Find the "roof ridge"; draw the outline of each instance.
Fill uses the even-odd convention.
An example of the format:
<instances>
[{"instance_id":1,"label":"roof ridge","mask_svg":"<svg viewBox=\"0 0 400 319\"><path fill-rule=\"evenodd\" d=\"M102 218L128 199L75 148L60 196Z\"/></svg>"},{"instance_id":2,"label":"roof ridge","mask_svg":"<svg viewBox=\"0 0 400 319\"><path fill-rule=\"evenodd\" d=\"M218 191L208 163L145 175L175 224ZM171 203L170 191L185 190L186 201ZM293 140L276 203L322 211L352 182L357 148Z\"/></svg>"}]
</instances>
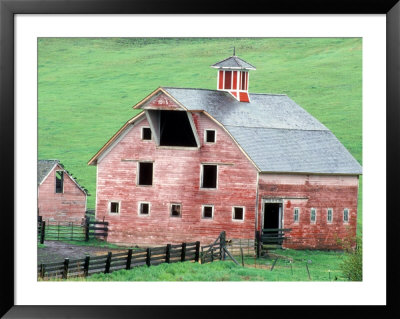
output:
<instances>
[{"instance_id":1,"label":"roof ridge","mask_svg":"<svg viewBox=\"0 0 400 319\"><path fill-rule=\"evenodd\" d=\"M226 94L226 91L217 90L215 89L197 88L192 88L178 87L174 87L162 86L159 88L168 89L175 89L192 90L201 90L206 91L221 92L225 92ZM281 93L248 93L251 95L264 95L281 96L287 96L287 94Z\"/></svg>"},{"instance_id":2,"label":"roof ridge","mask_svg":"<svg viewBox=\"0 0 400 319\"><path fill-rule=\"evenodd\" d=\"M265 129L278 130L282 130L301 131L316 131L327 132L331 132L328 128L324 129L308 129L292 128L288 128L272 127L254 126L250 126L232 125L228 124L226 125L222 123L224 126L225 127L231 127L250 128L254 128Z\"/></svg>"}]
</instances>

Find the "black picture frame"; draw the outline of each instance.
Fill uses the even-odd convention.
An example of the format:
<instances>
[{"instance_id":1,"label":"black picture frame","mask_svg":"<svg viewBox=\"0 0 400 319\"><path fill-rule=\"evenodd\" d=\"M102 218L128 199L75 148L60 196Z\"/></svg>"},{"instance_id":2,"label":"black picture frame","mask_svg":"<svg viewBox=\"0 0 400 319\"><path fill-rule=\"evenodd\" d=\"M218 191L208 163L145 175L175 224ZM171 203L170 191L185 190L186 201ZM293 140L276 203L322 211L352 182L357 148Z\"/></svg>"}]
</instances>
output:
<instances>
[{"instance_id":1,"label":"black picture frame","mask_svg":"<svg viewBox=\"0 0 400 319\"><path fill-rule=\"evenodd\" d=\"M228 313L232 316L247 317L250 310L253 317L256 313L268 313L268 316L307 316L322 312L334 316L351 317L365 315L392 317L399 313L398 298L396 293L399 283L399 276L395 274L395 258L398 253L398 239L395 235L396 228L399 224L396 214L398 209L396 205L398 173L400 124L399 126L400 88L399 60L400 54L400 5L398 0L327 0L323 1L311 0L290 0L255 2L249 1L236 5L223 2L205 0L200 2L183 1L141 0L134 1L124 0L54 0L50 1L36 0L0 0L0 67L0 141L1 145L0 168L0 180L4 182L1 194L2 202L2 226L0 232L2 246L1 255L1 281L0 314L6 318L139 318L178 317L189 316L193 318L218 315L223 316ZM357 306L301 307L297 306L281 307L269 306L268 310L261 306L229 307L151 306L15 306L14 269L14 177L15 171L14 136L14 19L16 14L123 14L129 14L244 14L282 14L385 14L387 23L386 35L387 45L387 103L386 107L387 141L386 168L387 190L387 305L374 307L366 306Z\"/></svg>"}]
</instances>

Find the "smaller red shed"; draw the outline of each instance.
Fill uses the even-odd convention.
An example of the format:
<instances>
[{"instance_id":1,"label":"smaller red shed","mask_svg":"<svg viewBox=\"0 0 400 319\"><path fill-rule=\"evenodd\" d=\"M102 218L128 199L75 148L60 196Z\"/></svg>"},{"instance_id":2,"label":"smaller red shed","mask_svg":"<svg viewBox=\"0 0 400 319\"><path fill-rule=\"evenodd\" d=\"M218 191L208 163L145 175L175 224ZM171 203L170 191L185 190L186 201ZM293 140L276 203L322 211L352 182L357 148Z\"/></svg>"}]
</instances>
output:
<instances>
[{"instance_id":1,"label":"smaller red shed","mask_svg":"<svg viewBox=\"0 0 400 319\"><path fill-rule=\"evenodd\" d=\"M75 181L75 179L66 171L61 163L57 160L38 160L37 169L38 204L38 215L42 216L43 220L62 221L80 221L85 217L87 197L87 193L85 189Z\"/></svg>"}]
</instances>

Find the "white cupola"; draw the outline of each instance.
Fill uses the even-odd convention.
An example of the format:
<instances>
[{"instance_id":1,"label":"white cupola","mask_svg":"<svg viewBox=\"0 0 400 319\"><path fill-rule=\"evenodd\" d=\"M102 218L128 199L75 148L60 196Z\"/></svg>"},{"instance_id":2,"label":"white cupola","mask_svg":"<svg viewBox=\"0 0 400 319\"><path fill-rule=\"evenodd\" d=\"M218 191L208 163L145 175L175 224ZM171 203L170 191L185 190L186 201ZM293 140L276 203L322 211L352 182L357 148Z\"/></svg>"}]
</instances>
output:
<instances>
[{"instance_id":1,"label":"white cupola","mask_svg":"<svg viewBox=\"0 0 400 319\"><path fill-rule=\"evenodd\" d=\"M227 58L211 66L212 67L218 69L217 90L229 92L234 98L241 102L250 102L248 91L249 83L249 70L256 70L256 68L250 64L236 56L234 51L233 56Z\"/></svg>"}]
</instances>

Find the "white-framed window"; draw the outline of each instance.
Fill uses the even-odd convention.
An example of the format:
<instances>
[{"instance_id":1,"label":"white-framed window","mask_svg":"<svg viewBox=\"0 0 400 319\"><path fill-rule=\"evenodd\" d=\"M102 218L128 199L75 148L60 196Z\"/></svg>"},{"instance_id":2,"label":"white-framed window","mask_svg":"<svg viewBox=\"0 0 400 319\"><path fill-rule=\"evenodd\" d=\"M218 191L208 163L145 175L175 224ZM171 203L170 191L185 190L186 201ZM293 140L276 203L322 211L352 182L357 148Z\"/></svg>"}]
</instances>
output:
<instances>
[{"instance_id":1,"label":"white-framed window","mask_svg":"<svg viewBox=\"0 0 400 319\"><path fill-rule=\"evenodd\" d=\"M202 219L213 219L214 211L214 206L212 205L202 205Z\"/></svg>"},{"instance_id":2,"label":"white-framed window","mask_svg":"<svg viewBox=\"0 0 400 319\"><path fill-rule=\"evenodd\" d=\"M333 210L332 208L328 208L327 211L327 223L332 223L333 219Z\"/></svg>"},{"instance_id":3,"label":"white-framed window","mask_svg":"<svg viewBox=\"0 0 400 319\"><path fill-rule=\"evenodd\" d=\"M138 211L139 215L147 216L150 215L150 203L148 202L139 202L139 207Z\"/></svg>"},{"instance_id":4,"label":"white-framed window","mask_svg":"<svg viewBox=\"0 0 400 319\"><path fill-rule=\"evenodd\" d=\"M317 214L317 210L315 208L311 208L310 213L310 222L312 223L316 223Z\"/></svg>"},{"instance_id":5,"label":"white-framed window","mask_svg":"<svg viewBox=\"0 0 400 319\"><path fill-rule=\"evenodd\" d=\"M150 127L142 127L141 132L141 139L144 140L151 140L152 138L152 133Z\"/></svg>"},{"instance_id":6,"label":"white-framed window","mask_svg":"<svg viewBox=\"0 0 400 319\"><path fill-rule=\"evenodd\" d=\"M179 218L182 216L182 205L179 203L171 203L170 206L170 217L174 217Z\"/></svg>"},{"instance_id":7,"label":"white-framed window","mask_svg":"<svg viewBox=\"0 0 400 319\"><path fill-rule=\"evenodd\" d=\"M242 221L244 220L245 208L243 207L238 206L234 206L232 209L232 219L236 221Z\"/></svg>"},{"instance_id":8,"label":"white-framed window","mask_svg":"<svg viewBox=\"0 0 400 319\"><path fill-rule=\"evenodd\" d=\"M121 204L120 201L109 201L108 208L109 215L110 214L115 215L120 214L120 209Z\"/></svg>"},{"instance_id":9,"label":"white-framed window","mask_svg":"<svg viewBox=\"0 0 400 319\"><path fill-rule=\"evenodd\" d=\"M206 129L204 132L204 142L209 144L216 143L216 130L212 129Z\"/></svg>"},{"instance_id":10,"label":"white-framed window","mask_svg":"<svg viewBox=\"0 0 400 319\"><path fill-rule=\"evenodd\" d=\"M58 193L63 193L63 188L64 176L64 172L62 171L55 171L55 192Z\"/></svg>"},{"instance_id":11,"label":"white-framed window","mask_svg":"<svg viewBox=\"0 0 400 319\"><path fill-rule=\"evenodd\" d=\"M201 167L201 188L206 188L215 189L217 188L218 174L218 166L214 164L202 164Z\"/></svg>"},{"instance_id":12,"label":"white-framed window","mask_svg":"<svg viewBox=\"0 0 400 319\"><path fill-rule=\"evenodd\" d=\"M348 223L349 221L349 209L347 208L345 208L343 212L343 221L344 223Z\"/></svg>"},{"instance_id":13,"label":"white-framed window","mask_svg":"<svg viewBox=\"0 0 400 319\"><path fill-rule=\"evenodd\" d=\"M296 207L294 209L294 216L293 214L294 223L299 223L299 219L300 209Z\"/></svg>"},{"instance_id":14,"label":"white-framed window","mask_svg":"<svg viewBox=\"0 0 400 319\"><path fill-rule=\"evenodd\" d=\"M151 186L153 183L153 163L151 162L138 162L137 182L137 185L144 186Z\"/></svg>"}]
</instances>

